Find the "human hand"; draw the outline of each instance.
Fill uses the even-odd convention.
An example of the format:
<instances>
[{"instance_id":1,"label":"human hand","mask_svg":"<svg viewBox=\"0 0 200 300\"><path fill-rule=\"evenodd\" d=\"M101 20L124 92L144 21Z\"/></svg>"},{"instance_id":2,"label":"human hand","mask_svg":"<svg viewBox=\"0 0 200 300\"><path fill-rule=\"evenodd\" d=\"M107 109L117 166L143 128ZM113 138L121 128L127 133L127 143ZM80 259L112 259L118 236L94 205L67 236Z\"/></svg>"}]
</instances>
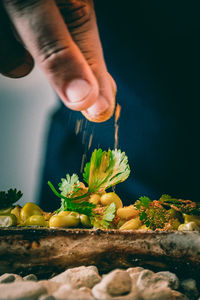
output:
<instances>
[{"instance_id":1,"label":"human hand","mask_svg":"<svg viewBox=\"0 0 200 300\"><path fill-rule=\"evenodd\" d=\"M101 122L105 121L111 117L114 111L115 103L116 84L108 72L104 61L103 54L98 32L93 4L92 0L4 0L0 1L0 23L1 28L0 37L1 44L0 51L0 72L6 76L15 78L27 75L32 69L35 61L43 71L56 92L67 107L73 110L81 111L85 117L94 122ZM17 34L13 34L12 25Z\"/></svg>"}]
</instances>

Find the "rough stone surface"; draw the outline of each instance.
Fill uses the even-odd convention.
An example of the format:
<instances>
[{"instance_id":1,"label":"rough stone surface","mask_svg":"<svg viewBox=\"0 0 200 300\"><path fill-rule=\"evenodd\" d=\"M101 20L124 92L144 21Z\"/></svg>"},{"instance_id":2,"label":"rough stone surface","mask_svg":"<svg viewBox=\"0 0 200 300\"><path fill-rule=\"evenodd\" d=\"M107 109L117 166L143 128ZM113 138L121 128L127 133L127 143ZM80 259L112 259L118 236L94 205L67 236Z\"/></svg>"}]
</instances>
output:
<instances>
[{"instance_id":1,"label":"rough stone surface","mask_svg":"<svg viewBox=\"0 0 200 300\"><path fill-rule=\"evenodd\" d=\"M144 269L145 268L139 267L135 267L133 268L129 268L126 270L131 278L132 279L132 283L133 287L136 287L138 278L140 274Z\"/></svg>"},{"instance_id":2,"label":"rough stone surface","mask_svg":"<svg viewBox=\"0 0 200 300\"><path fill-rule=\"evenodd\" d=\"M42 280L38 282L38 284L46 289L48 295L50 295L57 291L62 285L62 283L50 281L51 280Z\"/></svg>"},{"instance_id":3,"label":"rough stone surface","mask_svg":"<svg viewBox=\"0 0 200 300\"><path fill-rule=\"evenodd\" d=\"M117 269L113 271L106 277L105 276L106 288L106 289L109 295L114 296L126 295L126 294L130 293L132 287L132 283L131 278L127 272L122 270L117 270Z\"/></svg>"},{"instance_id":4,"label":"rough stone surface","mask_svg":"<svg viewBox=\"0 0 200 300\"><path fill-rule=\"evenodd\" d=\"M129 267L126 271L129 273L130 277L132 274L139 273L145 269L142 267L132 267L130 269Z\"/></svg>"},{"instance_id":5,"label":"rough stone surface","mask_svg":"<svg viewBox=\"0 0 200 300\"><path fill-rule=\"evenodd\" d=\"M170 288L166 287L162 288L153 289L151 288L143 290L143 292L141 292L141 296L142 300L175 300L175 298L173 298L172 291Z\"/></svg>"},{"instance_id":6,"label":"rough stone surface","mask_svg":"<svg viewBox=\"0 0 200 300\"><path fill-rule=\"evenodd\" d=\"M90 289L85 287L83 287L79 289L74 289L68 285L62 285L59 290L53 294L56 300L95 300L95 299L92 294Z\"/></svg>"},{"instance_id":7,"label":"rough stone surface","mask_svg":"<svg viewBox=\"0 0 200 300\"><path fill-rule=\"evenodd\" d=\"M116 269L107 274L100 276L98 270L95 266L82 266L73 269L69 269L49 280L42 280L35 282L38 278L33 274L29 274L23 278L16 274L6 273L0 277L0 300L67 300L198 300L199 294L195 280L191 278L184 280L181 283L175 274L168 271L164 271L155 273L150 270L139 267L128 268L127 270Z\"/></svg>"},{"instance_id":8,"label":"rough stone surface","mask_svg":"<svg viewBox=\"0 0 200 300\"><path fill-rule=\"evenodd\" d=\"M161 276L157 275L153 272L149 270L145 270L141 272L140 273L137 282L137 286L139 289L140 290L148 289L152 289L152 290L164 288L168 286L169 282L169 281Z\"/></svg>"},{"instance_id":9,"label":"rough stone surface","mask_svg":"<svg viewBox=\"0 0 200 300\"><path fill-rule=\"evenodd\" d=\"M13 300L11 299L18 300L25 300L30 299L28 300L36 299L41 295L46 293L46 289L43 287L32 281L20 281L16 282L3 284L0 285L0 300Z\"/></svg>"},{"instance_id":10,"label":"rough stone surface","mask_svg":"<svg viewBox=\"0 0 200 300\"><path fill-rule=\"evenodd\" d=\"M137 288L132 289L132 281L130 276L128 272L121 270L117 269L113 271L104 276L101 282L93 287L92 292L95 298L95 299L104 300L110 300L108 299L119 300L123 299L126 300L135 300L139 299L139 295L138 290Z\"/></svg>"},{"instance_id":11,"label":"rough stone surface","mask_svg":"<svg viewBox=\"0 0 200 300\"><path fill-rule=\"evenodd\" d=\"M149 261L151 266L154 263L161 263L167 269L169 260L171 266L177 266L177 257L180 263L180 268L191 270L198 276L200 269L200 232L184 231L167 232L163 231L148 231L140 230L130 231L87 229L51 228L31 228L18 227L14 228L0 228L0 273L2 274L9 271L13 273L20 269L24 274L29 268L29 272L43 277L48 276L54 272L57 274L64 268L71 268L80 265L92 265L95 261L98 265L101 273L106 273L115 268L133 267L138 258L142 257L142 262L145 266ZM10 246L12 241L12 248ZM45 267L40 268L41 265Z\"/></svg>"},{"instance_id":12,"label":"rough stone surface","mask_svg":"<svg viewBox=\"0 0 200 300\"><path fill-rule=\"evenodd\" d=\"M16 274L8 273L6 273L1 276L0 277L0 283L10 283L16 281L21 281L23 280L22 277Z\"/></svg>"},{"instance_id":13,"label":"rough stone surface","mask_svg":"<svg viewBox=\"0 0 200 300\"><path fill-rule=\"evenodd\" d=\"M190 278L191 279L186 279L181 282L181 289L185 295L187 295L189 299L194 300L192 299L197 299L197 298L199 295L198 288L197 290L196 282L195 280Z\"/></svg>"},{"instance_id":14,"label":"rough stone surface","mask_svg":"<svg viewBox=\"0 0 200 300\"><path fill-rule=\"evenodd\" d=\"M99 274L98 273L98 269L94 266L90 266L86 267L84 266L83 266L75 268L69 269L62 273L52 278L50 281L55 282L57 282L70 285L75 288L86 287L91 288L96 284L100 282L101 278Z\"/></svg>"},{"instance_id":15,"label":"rough stone surface","mask_svg":"<svg viewBox=\"0 0 200 300\"><path fill-rule=\"evenodd\" d=\"M168 280L169 284L168 286L173 289L178 289L179 287L179 280L177 276L173 273L168 271L163 271L161 272L157 272L156 274Z\"/></svg>"},{"instance_id":16,"label":"rough stone surface","mask_svg":"<svg viewBox=\"0 0 200 300\"><path fill-rule=\"evenodd\" d=\"M174 296L173 300L190 300L190 298L189 298L185 295L175 290L173 290L171 291L173 298Z\"/></svg>"},{"instance_id":17,"label":"rough stone surface","mask_svg":"<svg viewBox=\"0 0 200 300\"><path fill-rule=\"evenodd\" d=\"M36 275L32 274L30 274L22 278L26 281L37 281L38 280Z\"/></svg>"}]
</instances>

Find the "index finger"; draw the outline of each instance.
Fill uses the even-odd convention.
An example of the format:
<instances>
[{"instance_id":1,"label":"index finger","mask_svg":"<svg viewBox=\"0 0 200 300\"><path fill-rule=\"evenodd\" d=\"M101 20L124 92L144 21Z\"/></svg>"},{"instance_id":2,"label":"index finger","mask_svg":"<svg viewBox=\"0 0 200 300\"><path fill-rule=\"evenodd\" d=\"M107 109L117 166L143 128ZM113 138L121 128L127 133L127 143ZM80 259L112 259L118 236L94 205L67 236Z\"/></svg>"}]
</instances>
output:
<instances>
[{"instance_id":1,"label":"index finger","mask_svg":"<svg viewBox=\"0 0 200 300\"><path fill-rule=\"evenodd\" d=\"M70 108L76 110L84 110L91 106L95 101L99 92L97 81L88 64L80 50L74 42L67 28L58 8L53 0L34 0L20 1L4 0L5 7L19 34L30 53L43 71L50 82L65 104ZM78 97L72 101L69 96Z\"/></svg>"}]
</instances>

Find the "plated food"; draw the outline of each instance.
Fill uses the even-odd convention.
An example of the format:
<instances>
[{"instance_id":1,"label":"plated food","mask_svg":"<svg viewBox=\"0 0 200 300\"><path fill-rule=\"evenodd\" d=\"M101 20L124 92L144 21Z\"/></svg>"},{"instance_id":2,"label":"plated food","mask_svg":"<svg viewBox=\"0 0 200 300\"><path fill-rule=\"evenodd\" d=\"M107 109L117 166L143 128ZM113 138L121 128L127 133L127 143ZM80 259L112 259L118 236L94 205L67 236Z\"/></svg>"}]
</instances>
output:
<instances>
[{"instance_id":1,"label":"plated food","mask_svg":"<svg viewBox=\"0 0 200 300\"><path fill-rule=\"evenodd\" d=\"M61 199L61 205L56 212L45 212L37 205L33 203L26 203L22 208L18 205L14 205L21 197L23 194L15 189L11 189L7 192L0 192L0 227L9 227L16 226L21 227L26 226L38 226L54 228L95 228L104 229L135 230L200 230L200 203L196 203L189 200L175 199L168 195L162 195L158 200L150 200L147 196L142 196L132 204L124 207L123 202L117 194L110 189L115 185L127 179L130 173L130 169L127 156L119 149L104 151L100 149L95 149L89 162L85 165L83 176L84 183L80 181L78 175L74 174L71 176L67 173L66 178L62 178L57 190L50 181L48 183L53 192Z\"/></svg>"}]
</instances>

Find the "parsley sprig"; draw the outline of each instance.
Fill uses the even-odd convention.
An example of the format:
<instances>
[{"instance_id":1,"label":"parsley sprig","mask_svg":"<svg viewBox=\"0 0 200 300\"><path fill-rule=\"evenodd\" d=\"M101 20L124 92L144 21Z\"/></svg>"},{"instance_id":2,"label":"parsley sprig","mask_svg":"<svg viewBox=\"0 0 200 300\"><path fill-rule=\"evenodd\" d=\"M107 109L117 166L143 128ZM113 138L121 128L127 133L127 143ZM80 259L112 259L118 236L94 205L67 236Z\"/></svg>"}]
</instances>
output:
<instances>
[{"instance_id":1,"label":"parsley sprig","mask_svg":"<svg viewBox=\"0 0 200 300\"><path fill-rule=\"evenodd\" d=\"M5 209L10 207L21 198L23 194L22 193L21 191L17 191L17 189L10 189L6 192L4 191L0 191L0 209Z\"/></svg>"}]
</instances>

